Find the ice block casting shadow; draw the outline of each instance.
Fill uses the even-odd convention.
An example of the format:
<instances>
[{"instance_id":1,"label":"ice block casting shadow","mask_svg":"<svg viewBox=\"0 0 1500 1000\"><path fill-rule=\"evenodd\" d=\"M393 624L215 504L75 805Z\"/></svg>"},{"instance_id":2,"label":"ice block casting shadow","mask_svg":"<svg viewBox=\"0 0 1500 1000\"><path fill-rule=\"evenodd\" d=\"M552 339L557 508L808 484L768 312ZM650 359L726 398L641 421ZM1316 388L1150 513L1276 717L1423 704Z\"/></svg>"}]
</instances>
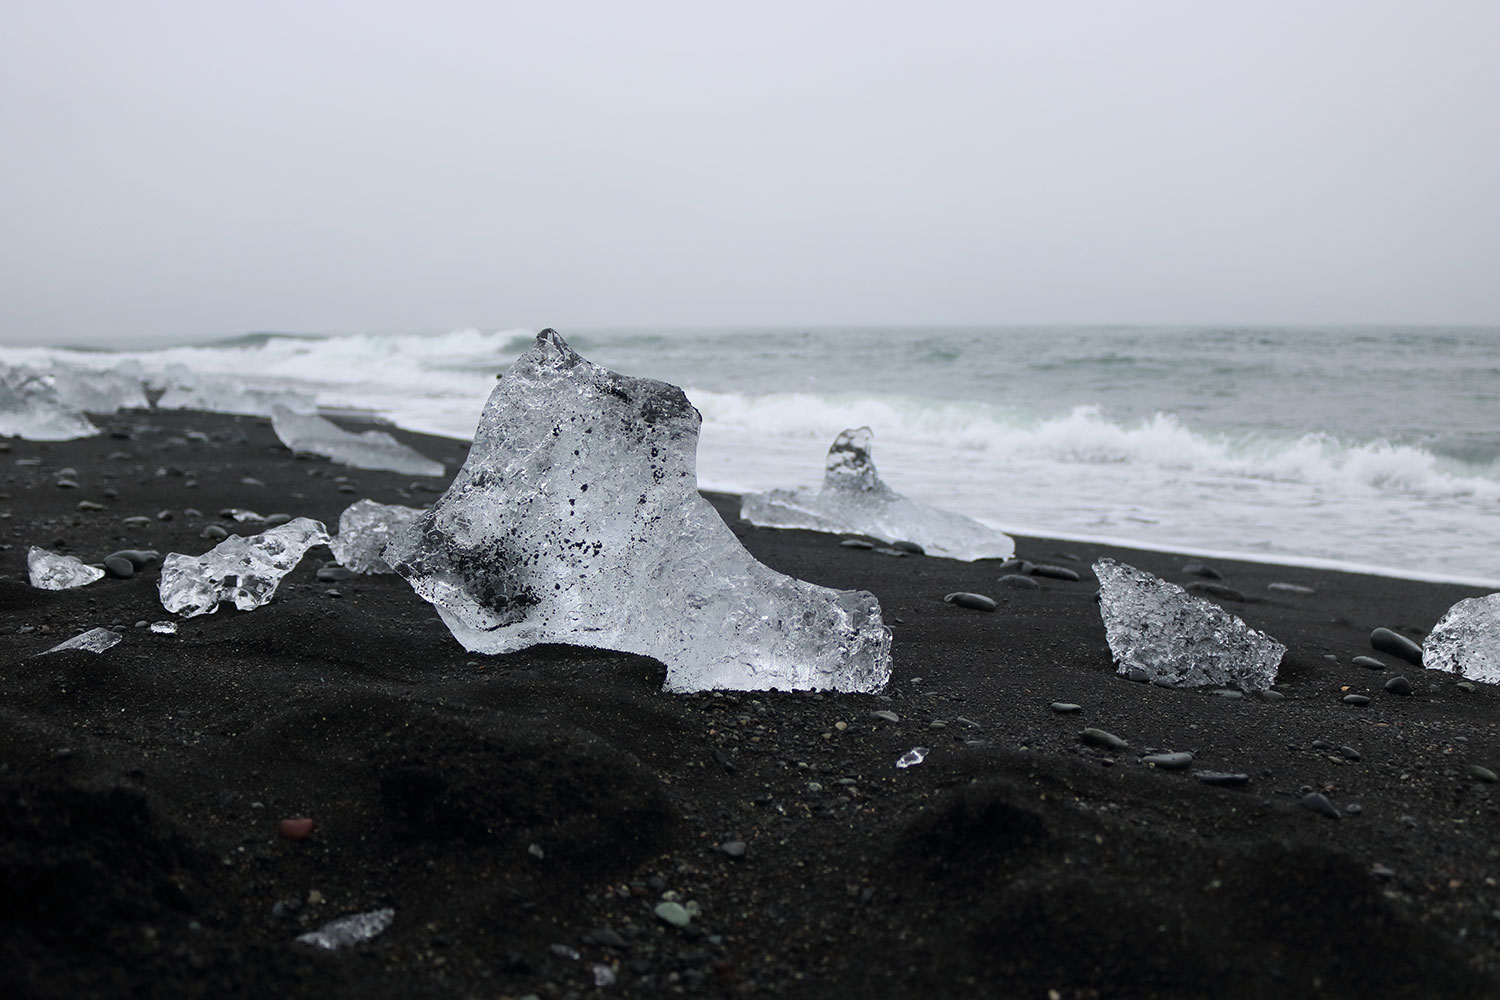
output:
<instances>
[{"instance_id":1,"label":"ice block casting shadow","mask_svg":"<svg viewBox=\"0 0 1500 1000\"><path fill-rule=\"evenodd\" d=\"M803 689L873 692L883 688L890 673L890 637L873 594L818 587L776 572L753 559L696 487L696 453L701 417L678 387L654 380L623 376L585 361L555 331L545 330L502 378L485 405L467 461L444 496L387 543L385 558L441 616L459 642L470 651L497 654L551 641L645 654L666 664L665 691Z\"/></svg>"}]
</instances>

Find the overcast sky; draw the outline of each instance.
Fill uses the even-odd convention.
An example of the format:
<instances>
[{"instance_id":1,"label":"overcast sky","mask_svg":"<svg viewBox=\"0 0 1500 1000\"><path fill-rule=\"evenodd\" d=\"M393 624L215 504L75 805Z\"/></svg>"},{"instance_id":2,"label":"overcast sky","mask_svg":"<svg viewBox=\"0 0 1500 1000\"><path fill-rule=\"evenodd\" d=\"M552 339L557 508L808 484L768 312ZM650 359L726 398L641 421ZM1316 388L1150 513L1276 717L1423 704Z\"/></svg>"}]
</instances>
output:
<instances>
[{"instance_id":1,"label":"overcast sky","mask_svg":"<svg viewBox=\"0 0 1500 1000\"><path fill-rule=\"evenodd\" d=\"M1500 322L1500 4L1492 0L1132 0L989 2L517 2L8 0L0 19L0 344L192 339L251 331L438 331L459 328L865 323Z\"/></svg>"}]
</instances>

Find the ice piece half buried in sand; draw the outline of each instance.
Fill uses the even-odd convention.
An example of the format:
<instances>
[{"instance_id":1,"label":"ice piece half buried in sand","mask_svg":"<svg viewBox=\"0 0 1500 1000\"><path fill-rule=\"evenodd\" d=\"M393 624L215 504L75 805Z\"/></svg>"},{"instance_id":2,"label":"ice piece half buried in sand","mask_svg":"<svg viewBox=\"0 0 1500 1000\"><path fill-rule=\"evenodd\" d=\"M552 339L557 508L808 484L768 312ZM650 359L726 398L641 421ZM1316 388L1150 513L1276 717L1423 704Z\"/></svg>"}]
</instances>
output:
<instances>
[{"instance_id":1,"label":"ice piece half buried in sand","mask_svg":"<svg viewBox=\"0 0 1500 1000\"><path fill-rule=\"evenodd\" d=\"M1131 566L1104 557L1092 566L1100 583L1100 608L1108 642L1120 674L1128 674L1132 668L1144 669L1152 682L1179 687L1222 685L1249 691L1267 690L1273 683L1286 647L1209 601L1189 595L1180 587Z\"/></svg>"},{"instance_id":2,"label":"ice piece half buried in sand","mask_svg":"<svg viewBox=\"0 0 1500 1000\"><path fill-rule=\"evenodd\" d=\"M1446 612L1425 639L1422 648L1422 663L1425 668L1459 673L1466 678L1483 682L1500 684L1500 592L1459 601Z\"/></svg>"},{"instance_id":3,"label":"ice piece half buried in sand","mask_svg":"<svg viewBox=\"0 0 1500 1000\"><path fill-rule=\"evenodd\" d=\"M989 558L1007 558L1014 554L1014 541L1008 536L969 517L909 499L892 491L878 476L872 457L872 430L866 427L841 431L827 453L822 489L779 490L742 496L741 517L759 526L864 534L889 542L906 541L918 543L928 554L967 561Z\"/></svg>"},{"instance_id":4,"label":"ice piece half buried in sand","mask_svg":"<svg viewBox=\"0 0 1500 1000\"><path fill-rule=\"evenodd\" d=\"M215 613L221 601L230 599L239 610L248 611L260 607L272 598L281 579L296 566L308 548L330 540L323 523L300 517L252 536L230 535L209 551L196 557L171 552L163 559L159 590L161 602L167 611L187 617Z\"/></svg>"},{"instance_id":5,"label":"ice piece half buried in sand","mask_svg":"<svg viewBox=\"0 0 1500 1000\"><path fill-rule=\"evenodd\" d=\"M405 506L382 504L369 499L361 499L344 510L340 516L338 534L330 540L330 548L339 564L354 572L364 574L388 574L394 572L383 557L384 546L393 535L421 513L419 509Z\"/></svg>"},{"instance_id":6,"label":"ice piece half buried in sand","mask_svg":"<svg viewBox=\"0 0 1500 1000\"><path fill-rule=\"evenodd\" d=\"M279 439L289 449L327 457L337 463L355 468L396 472L409 475L442 476L445 472L444 464L428 458L382 431L369 430L359 433L348 432L317 414L301 413L276 405L272 411L272 425Z\"/></svg>"},{"instance_id":7,"label":"ice piece half buried in sand","mask_svg":"<svg viewBox=\"0 0 1500 1000\"><path fill-rule=\"evenodd\" d=\"M504 374L483 410L468 459L445 495L386 545L385 558L431 603L465 649L499 654L550 641L651 655L665 664L667 691L801 689L875 692L885 685L890 671L890 637L873 594L821 588L774 571L754 560L696 488L696 453L701 417L679 388L659 381L623 376L587 362L549 329Z\"/></svg>"}]
</instances>

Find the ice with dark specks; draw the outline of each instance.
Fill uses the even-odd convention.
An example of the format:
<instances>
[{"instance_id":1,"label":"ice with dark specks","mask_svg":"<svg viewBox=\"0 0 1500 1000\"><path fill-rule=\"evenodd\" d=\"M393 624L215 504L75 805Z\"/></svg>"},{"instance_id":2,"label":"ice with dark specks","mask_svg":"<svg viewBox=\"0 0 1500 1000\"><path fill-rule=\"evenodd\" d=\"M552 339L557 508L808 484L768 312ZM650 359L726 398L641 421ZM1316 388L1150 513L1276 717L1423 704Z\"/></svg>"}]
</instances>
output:
<instances>
[{"instance_id":1,"label":"ice with dark specks","mask_svg":"<svg viewBox=\"0 0 1500 1000\"><path fill-rule=\"evenodd\" d=\"M318 930L300 935L296 938L298 942L322 949L331 951L368 941L384 932L394 920L394 908L382 908L372 911L344 916L323 924Z\"/></svg>"},{"instance_id":2,"label":"ice with dark specks","mask_svg":"<svg viewBox=\"0 0 1500 1000\"><path fill-rule=\"evenodd\" d=\"M88 630L43 651L43 655L68 650L77 650L94 653L101 653L111 648L122 640L122 634L105 628L100 627Z\"/></svg>"},{"instance_id":3,"label":"ice with dark specks","mask_svg":"<svg viewBox=\"0 0 1500 1000\"><path fill-rule=\"evenodd\" d=\"M344 510L340 516L338 534L331 539L330 546L338 563L353 572L364 574L388 574L394 572L383 556L383 550L392 535L421 513L419 509L396 504L387 505L368 499L361 499Z\"/></svg>"},{"instance_id":4,"label":"ice with dark specks","mask_svg":"<svg viewBox=\"0 0 1500 1000\"><path fill-rule=\"evenodd\" d=\"M29 580L31 587L48 590L61 590L75 588L95 582L105 576L105 570L86 564L74 556L55 553L37 546L28 548L27 561Z\"/></svg>"},{"instance_id":5,"label":"ice with dark specks","mask_svg":"<svg viewBox=\"0 0 1500 1000\"><path fill-rule=\"evenodd\" d=\"M285 407L277 406L272 409L272 427L284 445L291 450L327 457L336 463L354 468L395 472L408 475L441 476L445 473L444 465L399 442L386 432L369 429L358 433L347 431L317 414L300 413Z\"/></svg>"},{"instance_id":6,"label":"ice with dark specks","mask_svg":"<svg viewBox=\"0 0 1500 1000\"><path fill-rule=\"evenodd\" d=\"M294 568L308 549L315 545L328 543L329 536L323 523L304 517L300 517L252 536L230 535L208 552L196 557L170 552L163 561L159 589L161 602L167 611L186 617L215 613L221 601L232 601L238 610L247 611L260 607L271 599L283 577Z\"/></svg>"},{"instance_id":7,"label":"ice with dark specks","mask_svg":"<svg viewBox=\"0 0 1500 1000\"><path fill-rule=\"evenodd\" d=\"M1183 588L1113 559L1101 558L1093 567L1100 584L1100 610L1118 674L1129 675L1133 669L1144 670L1152 682L1176 687L1226 686L1248 691L1267 690L1273 683L1286 647L1210 601L1188 595Z\"/></svg>"},{"instance_id":8,"label":"ice with dark specks","mask_svg":"<svg viewBox=\"0 0 1500 1000\"><path fill-rule=\"evenodd\" d=\"M1462 600L1451 607L1428 634L1422 645L1422 664L1425 668L1458 673L1470 680L1500 684L1500 592Z\"/></svg>"},{"instance_id":9,"label":"ice with dark specks","mask_svg":"<svg viewBox=\"0 0 1500 1000\"><path fill-rule=\"evenodd\" d=\"M434 606L459 642L470 651L498 654L552 641L643 654L666 664L665 691L807 689L871 692L882 690L890 674L890 635L873 594L822 588L776 572L752 558L695 485L700 416L680 388L656 380L623 376L588 362L547 329L498 382L483 412L468 459L443 497L387 543L385 558Z\"/></svg>"},{"instance_id":10,"label":"ice with dark specks","mask_svg":"<svg viewBox=\"0 0 1500 1000\"><path fill-rule=\"evenodd\" d=\"M1011 537L966 516L906 498L890 489L878 476L872 456L873 432L867 427L841 431L826 454L824 480L821 489L777 490L742 495L741 518L760 526L868 535L889 542L905 541L919 544L928 554L967 561L990 558L1009 558L1015 551Z\"/></svg>"}]
</instances>

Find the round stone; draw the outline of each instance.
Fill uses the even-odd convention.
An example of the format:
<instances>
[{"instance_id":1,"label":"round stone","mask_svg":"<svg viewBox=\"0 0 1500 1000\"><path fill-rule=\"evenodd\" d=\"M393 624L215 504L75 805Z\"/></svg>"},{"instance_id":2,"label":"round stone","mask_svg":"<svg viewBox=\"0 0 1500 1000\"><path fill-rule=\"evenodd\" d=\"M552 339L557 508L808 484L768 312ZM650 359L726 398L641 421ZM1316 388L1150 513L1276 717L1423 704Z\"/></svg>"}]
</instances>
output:
<instances>
[{"instance_id":1,"label":"round stone","mask_svg":"<svg viewBox=\"0 0 1500 1000\"><path fill-rule=\"evenodd\" d=\"M1387 680L1384 686L1384 690L1392 694L1399 695L1411 695L1413 691L1412 685L1406 677L1397 675Z\"/></svg>"},{"instance_id":2,"label":"round stone","mask_svg":"<svg viewBox=\"0 0 1500 1000\"><path fill-rule=\"evenodd\" d=\"M220 525L210 524L205 527L201 533L201 537L210 540L222 540L228 536L228 531Z\"/></svg>"},{"instance_id":3,"label":"round stone","mask_svg":"<svg viewBox=\"0 0 1500 1000\"><path fill-rule=\"evenodd\" d=\"M1346 694L1342 700L1345 704L1353 706L1365 706L1369 704L1370 700L1368 696L1357 694Z\"/></svg>"},{"instance_id":4,"label":"round stone","mask_svg":"<svg viewBox=\"0 0 1500 1000\"><path fill-rule=\"evenodd\" d=\"M740 858L744 856L748 847L744 841L734 840L720 844L720 850L725 854L733 858Z\"/></svg>"},{"instance_id":5,"label":"round stone","mask_svg":"<svg viewBox=\"0 0 1500 1000\"><path fill-rule=\"evenodd\" d=\"M655 915L665 923L675 927L685 927L691 922L691 916L681 904L671 901L659 903L654 909Z\"/></svg>"},{"instance_id":6,"label":"round stone","mask_svg":"<svg viewBox=\"0 0 1500 1000\"><path fill-rule=\"evenodd\" d=\"M128 579L134 575L136 567L132 561L117 554L106 557L104 561L104 567L110 576L121 579Z\"/></svg>"},{"instance_id":7,"label":"round stone","mask_svg":"<svg viewBox=\"0 0 1500 1000\"><path fill-rule=\"evenodd\" d=\"M1306 795L1300 800L1300 804L1305 808L1333 819L1340 819L1342 814L1323 793L1314 792Z\"/></svg>"},{"instance_id":8,"label":"round stone","mask_svg":"<svg viewBox=\"0 0 1500 1000\"><path fill-rule=\"evenodd\" d=\"M992 612L996 610L997 605L995 601L987 596L979 594L966 592L954 592L943 597L945 602L977 610Z\"/></svg>"}]
</instances>

